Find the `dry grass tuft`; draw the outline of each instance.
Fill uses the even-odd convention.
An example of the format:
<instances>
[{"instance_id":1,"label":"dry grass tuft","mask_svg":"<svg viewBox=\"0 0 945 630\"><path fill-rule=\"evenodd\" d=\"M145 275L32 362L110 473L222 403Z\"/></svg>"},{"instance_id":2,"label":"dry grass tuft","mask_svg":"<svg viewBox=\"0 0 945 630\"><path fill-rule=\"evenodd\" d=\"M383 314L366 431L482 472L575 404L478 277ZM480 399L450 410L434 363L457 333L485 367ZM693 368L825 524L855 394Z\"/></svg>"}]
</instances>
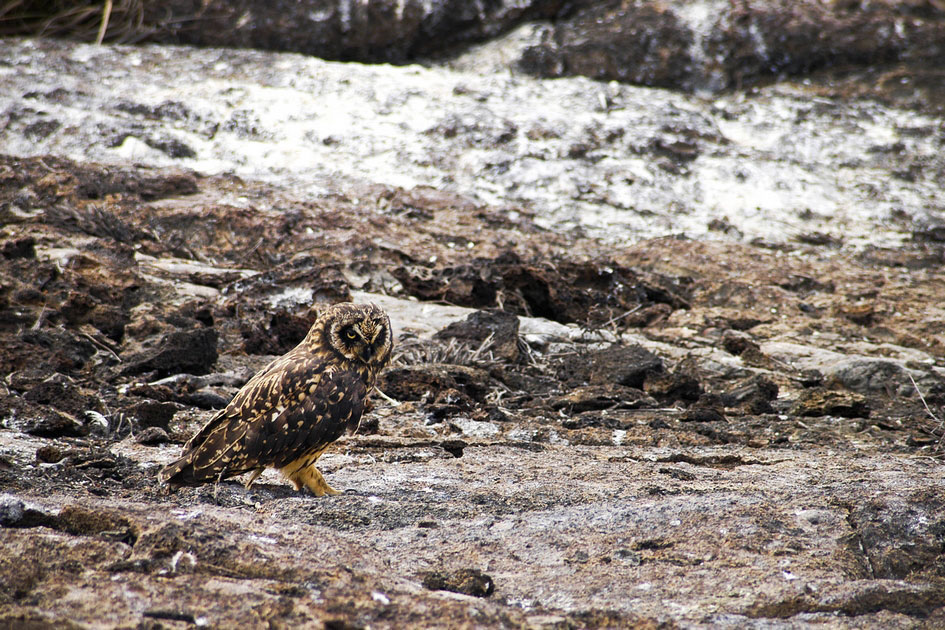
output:
<instances>
[{"instance_id":1,"label":"dry grass tuft","mask_svg":"<svg viewBox=\"0 0 945 630\"><path fill-rule=\"evenodd\" d=\"M395 349L393 364L402 366L428 364L445 364L462 365L470 367L479 367L494 363L495 359L491 351L493 339L491 335L476 348L458 341L454 338L445 343L435 341L415 340L409 340L399 344Z\"/></svg>"},{"instance_id":2,"label":"dry grass tuft","mask_svg":"<svg viewBox=\"0 0 945 630\"><path fill-rule=\"evenodd\" d=\"M144 24L145 9L143 0L49 0L45 1L27 0L9 0L0 4L0 37L20 36L66 37L72 39L100 43L104 41L119 43L134 43L142 40L152 33L153 29Z\"/></svg>"}]
</instances>

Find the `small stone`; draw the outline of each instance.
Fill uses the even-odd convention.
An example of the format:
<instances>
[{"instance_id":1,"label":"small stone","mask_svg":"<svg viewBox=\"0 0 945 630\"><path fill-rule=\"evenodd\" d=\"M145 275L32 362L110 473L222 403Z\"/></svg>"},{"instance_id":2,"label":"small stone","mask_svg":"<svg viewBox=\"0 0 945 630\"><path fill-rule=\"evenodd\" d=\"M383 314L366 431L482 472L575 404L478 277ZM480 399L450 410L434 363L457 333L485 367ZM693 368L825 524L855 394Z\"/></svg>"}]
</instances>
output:
<instances>
[{"instance_id":1,"label":"small stone","mask_svg":"<svg viewBox=\"0 0 945 630\"><path fill-rule=\"evenodd\" d=\"M679 371L672 373L652 373L647 375L644 387L646 393L665 404L681 401L697 401L703 392L703 388L696 377L683 371Z\"/></svg>"},{"instance_id":2,"label":"small stone","mask_svg":"<svg viewBox=\"0 0 945 630\"><path fill-rule=\"evenodd\" d=\"M23 501L12 495L5 494L0 496L0 526L5 527L14 527L21 523L23 519L25 511L25 505Z\"/></svg>"},{"instance_id":3,"label":"small stone","mask_svg":"<svg viewBox=\"0 0 945 630\"><path fill-rule=\"evenodd\" d=\"M729 391L721 395L721 400L726 408L741 407L753 414L763 414L775 412L770 402L777 398L779 389L776 383L762 375L755 375L738 383Z\"/></svg>"},{"instance_id":4,"label":"small stone","mask_svg":"<svg viewBox=\"0 0 945 630\"><path fill-rule=\"evenodd\" d=\"M32 389L55 374L50 368L25 368L11 373L7 378L7 383L11 389L22 392Z\"/></svg>"},{"instance_id":5,"label":"small stone","mask_svg":"<svg viewBox=\"0 0 945 630\"><path fill-rule=\"evenodd\" d=\"M222 396L208 389L204 389L195 392L191 394L182 396L180 399L184 403L204 409L221 409L227 406L229 399Z\"/></svg>"},{"instance_id":6,"label":"small stone","mask_svg":"<svg viewBox=\"0 0 945 630\"><path fill-rule=\"evenodd\" d=\"M494 592L494 583L491 577L477 569L461 569L448 573L435 571L423 573L421 577L423 586L430 590L442 590L480 597L487 597Z\"/></svg>"},{"instance_id":7,"label":"small stone","mask_svg":"<svg viewBox=\"0 0 945 630\"><path fill-rule=\"evenodd\" d=\"M894 392L904 387L906 391L912 391L912 386L907 371L901 363L890 359L869 357L859 357L853 356L839 361L829 367L826 371L827 383L835 382L850 390L863 394L869 394Z\"/></svg>"},{"instance_id":8,"label":"small stone","mask_svg":"<svg viewBox=\"0 0 945 630\"><path fill-rule=\"evenodd\" d=\"M555 615L533 615L526 618L529 629L533 628L537 630L544 630L573 627L568 622L567 618Z\"/></svg>"},{"instance_id":9,"label":"small stone","mask_svg":"<svg viewBox=\"0 0 945 630\"><path fill-rule=\"evenodd\" d=\"M153 426L145 429L136 436L135 441L140 444L147 446L154 446L168 443L171 441L167 432L159 427Z\"/></svg>"},{"instance_id":10,"label":"small stone","mask_svg":"<svg viewBox=\"0 0 945 630\"><path fill-rule=\"evenodd\" d=\"M178 404L167 402L160 402L151 400L147 400L135 404L124 411L134 416L142 426L149 427L159 427L167 431L170 422L179 408Z\"/></svg>"},{"instance_id":11,"label":"small stone","mask_svg":"<svg viewBox=\"0 0 945 630\"><path fill-rule=\"evenodd\" d=\"M35 454L36 460L39 462L52 464L61 461L66 456L66 452L63 449L56 445L48 445L37 448Z\"/></svg>"},{"instance_id":12,"label":"small stone","mask_svg":"<svg viewBox=\"0 0 945 630\"><path fill-rule=\"evenodd\" d=\"M871 303L858 303L860 304L842 305L837 309L839 315L854 323L866 326L873 325L876 314L875 304Z\"/></svg>"},{"instance_id":13,"label":"small stone","mask_svg":"<svg viewBox=\"0 0 945 630\"><path fill-rule=\"evenodd\" d=\"M792 415L813 417L822 416L838 416L850 418L867 418L870 413L870 407L865 397L857 393L836 391L821 389L804 390L791 410Z\"/></svg>"},{"instance_id":14,"label":"small stone","mask_svg":"<svg viewBox=\"0 0 945 630\"><path fill-rule=\"evenodd\" d=\"M731 354L736 356L740 355L749 349L760 350L759 345L746 333L735 330L726 330L721 339L721 344L724 349Z\"/></svg>"},{"instance_id":15,"label":"small stone","mask_svg":"<svg viewBox=\"0 0 945 630\"><path fill-rule=\"evenodd\" d=\"M680 417L680 421L685 422L722 422L726 419L723 413L718 408L699 406L695 405L690 408Z\"/></svg>"}]
</instances>

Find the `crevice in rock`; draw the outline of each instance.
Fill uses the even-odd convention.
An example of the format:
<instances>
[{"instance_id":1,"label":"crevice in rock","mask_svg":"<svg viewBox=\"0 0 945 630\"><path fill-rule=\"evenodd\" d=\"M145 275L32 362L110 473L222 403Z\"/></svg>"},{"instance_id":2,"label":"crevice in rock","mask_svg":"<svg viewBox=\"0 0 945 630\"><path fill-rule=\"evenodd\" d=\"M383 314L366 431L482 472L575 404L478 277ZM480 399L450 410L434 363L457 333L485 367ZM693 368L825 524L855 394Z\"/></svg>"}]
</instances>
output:
<instances>
[{"instance_id":1,"label":"crevice in rock","mask_svg":"<svg viewBox=\"0 0 945 630\"><path fill-rule=\"evenodd\" d=\"M715 455L695 456L682 453L678 453L665 457L658 458L655 462L662 463L686 463L697 466L701 466L722 469L732 469L739 466L748 465L762 465L766 466L775 464L784 460L765 461L753 459L745 459L738 455Z\"/></svg>"},{"instance_id":2,"label":"crevice in rock","mask_svg":"<svg viewBox=\"0 0 945 630\"><path fill-rule=\"evenodd\" d=\"M837 613L851 617L866 615L882 611L897 613L920 619L927 617L935 610L945 605L945 591L940 586L927 584L916 585L894 580L873 580L863 583L854 583L853 588L839 588L818 593L793 596L780 601L752 606L745 614L753 618L772 617L786 619L802 614Z\"/></svg>"},{"instance_id":3,"label":"crevice in rock","mask_svg":"<svg viewBox=\"0 0 945 630\"><path fill-rule=\"evenodd\" d=\"M848 547L857 559L859 564L864 568L866 573L870 579L876 579L876 573L862 536L858 530L858 526L854 518L852 506L843 506L846 510L846 521L852 533L848 541Z\"/></svg>"}]
</instances>

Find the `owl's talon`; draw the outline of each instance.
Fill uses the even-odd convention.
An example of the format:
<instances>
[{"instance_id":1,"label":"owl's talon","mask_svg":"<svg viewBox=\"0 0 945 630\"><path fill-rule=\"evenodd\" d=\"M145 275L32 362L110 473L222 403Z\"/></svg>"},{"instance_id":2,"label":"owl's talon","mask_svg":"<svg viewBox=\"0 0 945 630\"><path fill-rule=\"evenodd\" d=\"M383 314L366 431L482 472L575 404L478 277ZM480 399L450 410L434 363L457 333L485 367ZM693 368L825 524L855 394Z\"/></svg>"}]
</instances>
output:
<instances>
[{"instance_id":1,"label":"owl's talon","mask_svg":"<svg viewBox=\"0 0 945 630\"><path fill-rule=\"evenodd\" d=\"M252 471L251 475L243 484L245 489L249 490L254 482L260 476L265 469L261 467Z\"/></svg>"}]
</instances>

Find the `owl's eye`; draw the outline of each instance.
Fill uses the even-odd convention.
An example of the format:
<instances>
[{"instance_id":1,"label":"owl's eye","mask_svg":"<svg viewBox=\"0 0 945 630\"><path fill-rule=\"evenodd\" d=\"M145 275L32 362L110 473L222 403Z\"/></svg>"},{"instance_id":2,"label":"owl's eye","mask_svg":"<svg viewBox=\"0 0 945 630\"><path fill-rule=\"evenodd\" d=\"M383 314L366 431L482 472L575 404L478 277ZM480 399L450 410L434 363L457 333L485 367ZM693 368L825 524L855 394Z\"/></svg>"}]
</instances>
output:
<instances>
[{"instance_id":1,"label":"owl's eye","mask_svg":"<svg viewBox=\"0 0 945 630\"><path fill-rule=\"evenodd\" d=\"M357 339L357 334L353 328L346 328L343 333L345 338L349 340L353 340Z\"/></svg>"}]
</instances>

